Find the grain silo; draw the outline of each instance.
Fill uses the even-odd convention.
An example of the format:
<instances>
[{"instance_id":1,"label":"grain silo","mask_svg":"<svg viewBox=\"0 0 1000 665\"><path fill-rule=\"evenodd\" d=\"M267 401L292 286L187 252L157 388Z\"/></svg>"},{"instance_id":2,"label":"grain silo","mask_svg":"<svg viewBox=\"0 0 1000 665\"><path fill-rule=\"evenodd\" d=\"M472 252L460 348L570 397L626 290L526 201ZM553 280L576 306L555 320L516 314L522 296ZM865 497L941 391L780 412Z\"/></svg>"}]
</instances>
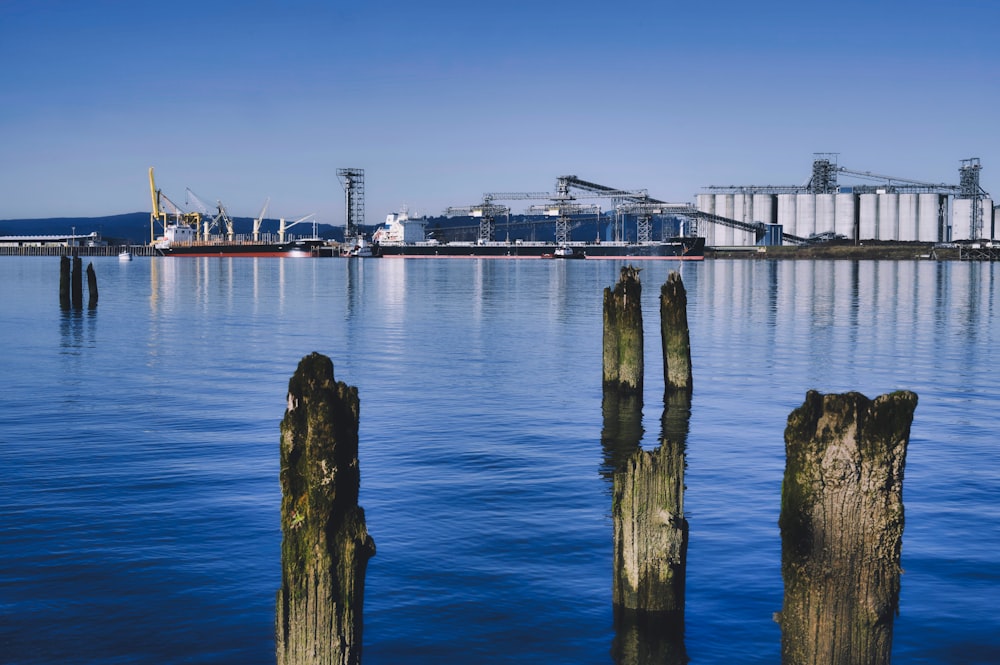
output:
<instances>
[{"instance_id":1,"label":"grain silo","mask_svg":"<svg viewBox=\"0 0 1000 665\"><path fill-rule=\"evenodd\" d=\"M835 195L835 216L834 233L855 241L855 224L857 217L857 199L853 193L839 193Z\"/></svg>"},{"instance_id":2,"label":"grain silo","mask_svg":"<svg viewBox=\"0 0 1000 665\"><path fill-rule=\"evenodd\" d=\"M921 193L918 199L918 224L917 239L923 242L938 242L944 239L942 231L943 221L946 217L947 205L947 196L933 193Z\"/></svg>"},{"instance_id":3,"label":"grain silo","mask_svg":"<svg viewBox=\"0 0 1000 665\"><path fill-rule=\"evenodd\" d=\"M815 194L815 233L819 234L826 233L833 233L835 230L835 195L829 193Z\"/></svg>"},{"instance_id":4,"label":"grain silo","mask_svg":"<svg viewBox=\"0 0 1000 665\"><path fill-rule=\"evenodd\" d=\"M778 209L777 216L777 222L783 226L783 232L791 235L798 236L796 211L795 194L777 194L777 205Z\"/></svg>"},{"instance_id":5,"label":"grain silo","mask_svg":"<svg viewBox=\"0 0 1000 665\"><path fill-rule=\"evenodd\" d=\"M873 193L864 193L859 196L859 225L858 240L876 240L878 231L878 195Z\"/></svg>"},{"instance_id":6,"label":"grain silo","mask_svg":"<svg viewBox=\"0 0 1000 665\"><path fill-rule=\"evenodd\" d=\"M898 195L898 223L897 240L902 241L915 241L919 238L917 237L918 219L918 194L914 193L902 193Z\"/></svg>"},{"instance_id":7,"label":"grain silo","mask_svg":"<svg viewBox=\"0 0 1000 665\"><path fill-rule=\"evenodd\" d=\"M799 194L795 196L796 214L796 221L797 235L803 238L807 238L816 232L815 225L816 199L814 194Z\"/></svg>"},{"instance_id":8,"label":"grain silo","mask_svg":"<svg viewBox=\"0 0 1000 665\"><path fill-rule=\"evenodd\" d=\"M878 216L877 239L881 241L894 241L898 240L898 228L899 194L884 192L878 192Z\"/></svg>"}]
</instances>

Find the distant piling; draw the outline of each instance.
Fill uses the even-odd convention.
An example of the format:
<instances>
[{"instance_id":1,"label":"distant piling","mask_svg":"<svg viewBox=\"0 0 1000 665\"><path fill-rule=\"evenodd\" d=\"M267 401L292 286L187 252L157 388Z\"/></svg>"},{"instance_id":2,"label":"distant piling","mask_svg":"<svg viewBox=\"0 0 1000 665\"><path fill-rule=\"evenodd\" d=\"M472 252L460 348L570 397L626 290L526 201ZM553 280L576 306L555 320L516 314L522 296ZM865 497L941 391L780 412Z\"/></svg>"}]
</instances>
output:
<instances>
[{"instance_id":1,"label":"distant piling","mask_svg":"<svg viewBox=\"0 0 1000 665\"><path fill-rule=\"evenodd\" d=\"M905 456L918 395L904 390L880 396L873 401L858 393L824 395L809 390L803 405L790 414L785 432L786 461L780 519L782 546L782 573L785 586L783 608L776 618L782 629L782 659L783 665L863 663L877 665L890 664L893 624L899 601L901 548L904 519L902 492Z\"/></svg>"},{"instance_id":2,"label":"distant piling","mask_svg":"<svg viewBox=\"0 0 1000 665\"><path fill-rule=\"evenodd\" d=\"M375 554L375 545L367 531L363 509L357 504L360 482L358 451L359 398L356 388L334 380L333 365L329 358L315 352L303 358L289 383L287 411L281 424L282 550L282 584L277 596L276 625L277 665L329 664L356 665L361 662L364 584L367 561Z\"/></svg>"},{"instance_id":3,"label":"distant piling","mask_svg":"<svg viewBox=\"0 0 1000 665\"><path fill-rule=\"evenodd\" d=\"M98 293L98 288L96 274L92 263L88 263L87 272L88 290L89 294L88 307L90 309L94 309L97 307L99 294Z\"/></svg>"},{"instance_id":4,"label":"distant piling","mask_svg":"<svg viewBox=\"0 0 1000 665\"><path fill-rule=\"evenodd\" d=\"M60 307L64 310L68 310L72 307L71 292L71 258L65 255L60 258L60 272L59 293Z\"/></svg>"},{"instance_id":5,"label":"distant piling","mask_svg":"<svg viewBox=\"0 0 1000 665\"><path fill-rule=\"evenodd\" d=\"M621 267L620 278L613 290L609 287L604 290L603 321L603 381L605 389L614 389L624 393L641 393L643 386L643 333L641 303L641 286L638 276L640 269L630 266Z\"/></svg>"},{"instance_id":6,"label":"distant piling","mask_svg":"<svg viewBox=\"0 0 1000 665\"><path fill-rule=\"evenodd\" d=\"M667 393L682 391L690 393L693 387L690 341L687 314L687 297L685 288L679 273L671 270L665 283L661 288L660 302L661 336L664 364L664 380Z\"/></svg>"},{"instance_id":7,"label":"distant piling","mask_svg":"<svg viewBox=\"0 0 1000 665\"><path fill-rule=\"evenodd\" d=\"M83 308L83 280L82 259L77 256L72 259L73 263L72 270L71 288L72 294L72 308L79 310Z\"/></svg>"}]
</instances>

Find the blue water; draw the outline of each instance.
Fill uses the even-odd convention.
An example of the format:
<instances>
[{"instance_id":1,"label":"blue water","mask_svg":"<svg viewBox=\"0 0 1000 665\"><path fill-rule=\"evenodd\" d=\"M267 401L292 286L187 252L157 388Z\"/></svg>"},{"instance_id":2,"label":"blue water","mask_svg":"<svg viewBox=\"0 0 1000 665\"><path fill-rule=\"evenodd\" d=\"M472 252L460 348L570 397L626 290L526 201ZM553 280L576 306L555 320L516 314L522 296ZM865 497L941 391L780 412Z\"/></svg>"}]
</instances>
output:
<instances>
[{"instance_id":1,"label":"blue water","mask_svg":"<svg viewBox=\"0 0 1000 665\"><path fill-rule=\"evenodd\" d=\"M280 581L278 435L288 381L301 357L315 350L332 357L337 378L360 388L361 500L378 553L367 568L364 663L612 663L610 487L602 472L601 317L603 289L615 283L621 263L611 261L164 259L93 259L101 290L98 310L64 314L58 307L58 259L5 257L0 262L3 385L0 394L0 654L3 663L273 663L274 600ZM781 633L771 617L781 606L779 510L785 421L809 389L879 393L908 388L920 395L906 463L902 593L894 640L894 663L1000 663L1000 447L997 442L1000 384L996 378L1000 266L968 263L708 260L700 264L641 263L646 334L645 448L658 443L663 390L658 323L658 291L670 269L680 269L688 291L695 387L687 446L686 509L690 527L685 646L693 663L778 663Z\"/></svg>"}]
</instances>

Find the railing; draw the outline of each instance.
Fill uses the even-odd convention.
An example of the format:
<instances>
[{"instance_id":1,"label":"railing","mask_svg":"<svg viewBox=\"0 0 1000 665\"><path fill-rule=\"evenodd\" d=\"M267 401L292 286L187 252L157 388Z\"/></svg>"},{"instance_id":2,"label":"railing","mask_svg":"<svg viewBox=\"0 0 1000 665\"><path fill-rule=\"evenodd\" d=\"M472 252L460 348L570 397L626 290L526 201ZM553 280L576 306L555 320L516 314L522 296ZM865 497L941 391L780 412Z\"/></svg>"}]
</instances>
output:
<instances>
[{"instance_id":1,"label":"railing","mask_svg":"<svg viewBox=\"0 0 1000 665\"><path fill-rule=\"evenodd\" d=\"M160 255L161 253L150 245L121 245L91 246L79 245L69 246L61 245L59 246L0 246L0 256L107 256L117 256L122 252L128 250L134 257Z\"/></svg>"}]
</instances>

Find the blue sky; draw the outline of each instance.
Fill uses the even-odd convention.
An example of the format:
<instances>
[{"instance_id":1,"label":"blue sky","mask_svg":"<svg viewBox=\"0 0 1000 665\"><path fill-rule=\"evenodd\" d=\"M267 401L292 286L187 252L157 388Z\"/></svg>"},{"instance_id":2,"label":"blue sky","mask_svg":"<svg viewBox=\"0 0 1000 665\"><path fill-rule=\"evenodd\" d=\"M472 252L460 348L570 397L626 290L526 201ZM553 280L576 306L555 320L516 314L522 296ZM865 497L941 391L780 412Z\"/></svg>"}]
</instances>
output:
<instances>
[{"instance_id":1,"label":"blue sky","mask_svg":"<svg viewBox=\"0 0 1000 665\"><path fill-rule=\"evenodd\" d=\"M181 205L188 187L206 201L222 200L234 215L255 216L270 196L269 216L293 218L314 212L321 223L344 224L344 199L336 168L365 168L367 222L374 223L404 204L418 213L439 214L446 206L474 204L487 191L552 191L556 176L570 174L615 187L641 189L667 201L692 201L704 185L799 184L809 177L814 152L838 152L841 166L900 177L957 184L961 158L982 158L982 186L1000 199L1000 38L1000 3L990 0L847 2L642 1L588 2L510 0L500 3L375 0L364 2L189 2L0 0L0 219L103 215L150 210L147 169L155 166L158 187Z\"/></svg>"}]
</instances>

